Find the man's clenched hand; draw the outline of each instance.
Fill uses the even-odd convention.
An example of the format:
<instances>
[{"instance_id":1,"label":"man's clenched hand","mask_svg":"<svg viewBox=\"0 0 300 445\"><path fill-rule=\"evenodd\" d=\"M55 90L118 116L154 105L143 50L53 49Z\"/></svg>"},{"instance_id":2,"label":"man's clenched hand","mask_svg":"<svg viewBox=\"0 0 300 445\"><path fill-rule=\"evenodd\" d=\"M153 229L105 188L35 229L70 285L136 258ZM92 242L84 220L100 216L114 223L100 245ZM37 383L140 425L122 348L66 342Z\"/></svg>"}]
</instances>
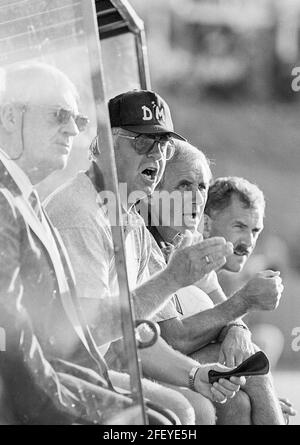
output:
<instances>
[{"instance_id":1,"label":"man's clenched hand","mask_svg":"<svg viewBox=\"0 0 300 445\"><path fill-rule=\"evenodd\" d=\"M255 348L252 342L251 337L251 333L250 331L237 326L232 326L228 331L221 345L220 349L219 358L219 362L229 367L234 367L239 366L242 362L255 353Z\"/></svg>"},{"instance_id":2,"label":"man's clenched hand","mask_svg":"<svg viewBox=\"0 0 300 445\"><path fill-rule=\"evenodd\" d=\"M255 274L243 288L238 291L240 298L244 300L248 310L274 310L278 305L284 288L282 282L279 271L266 270Z\"/></svg>"},{"instance_id":3,"label":"man's clenched hand","mask_svg":"<svg viewBox=\"0 0 300 445\"><path fill-rule=\"evenodd\" d=\"M208 364L206 365L201 365L201 368L197 372L195 376L194 385L196 391L200 393L207 398L214 402L221 403L226 403L227 399L233 398L240 389L240 385L241 386L245 385L246 381L245 377L231 377L230 380L225 379L221 378L219 381L214 383L213 385L209 383L208 376L208 371L212 369L221 372L230 371L230 368L228 368L219 364Z\"/></svg>"}]
</instances>

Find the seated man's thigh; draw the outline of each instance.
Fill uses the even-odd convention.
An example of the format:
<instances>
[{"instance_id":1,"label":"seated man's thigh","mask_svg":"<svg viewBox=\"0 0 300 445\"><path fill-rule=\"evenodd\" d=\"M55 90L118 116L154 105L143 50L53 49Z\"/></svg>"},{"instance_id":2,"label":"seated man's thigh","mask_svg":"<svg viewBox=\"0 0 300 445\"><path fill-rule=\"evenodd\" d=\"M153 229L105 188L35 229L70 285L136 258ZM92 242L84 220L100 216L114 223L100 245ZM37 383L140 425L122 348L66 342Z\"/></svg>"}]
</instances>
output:
<instances>
[{"instance_id":1,"label":"seated man's thigh","mask_svg":"<svg viewBox=\"0 0 300 445\"><path fill-rule=\"evenodd\" d=\"M191 354L190 355L192 358L200 363L213 363L218 362L220 349L221 345L220 343L214 343L206 346Z\"/></svg>"},{"instance_id":2,"label":"seated man's thigh","mask_svg":"<svg viewBox=\"0 0 300 445\"><path fill-rule=\"evenodd\" d=\"M163 383L162 385L166 386L180 392L190 403L194 409L196 425L214 425L216 422L216 414L214 404L208 399L201 394L188 389L183 387L176 387L171 385L167 385Z\"/></svg>"},{"instance_id":3,"label":"seated man's thigh","mask_svg":"<svg viewBox=\"0 0 300 445\"><path fill-rule=\"evenodd\" d=\"M174 412L177 416L182 424L185 425L195 424L195 414L192 406L187 399L179 392L177 387L170 388L154 382L148 379L143 379L142 381L144 397L161 406ZM130 391L130 383L128 374L111 371L109 373L114 386Z\"/></svg>"},{"instance_id":4,"label":"seated man's thigh","mask_svg":"<svg viewBox=\"0 0 300 445\"><path fill-rule=\"evenodd\" d=\"M228 400L226 404L222 405L222 404L215 403L216 412L217 416L217 424L223 424L227 425L232 424L243 424L247 425L251 424L251 404L248 395L241 389L237 395L232 399ZM197 351L191 355L191 357L201 363L211 363L218 362L221 343L215 343L215 344L211 344Z\"/></svg>"}]
</instances>

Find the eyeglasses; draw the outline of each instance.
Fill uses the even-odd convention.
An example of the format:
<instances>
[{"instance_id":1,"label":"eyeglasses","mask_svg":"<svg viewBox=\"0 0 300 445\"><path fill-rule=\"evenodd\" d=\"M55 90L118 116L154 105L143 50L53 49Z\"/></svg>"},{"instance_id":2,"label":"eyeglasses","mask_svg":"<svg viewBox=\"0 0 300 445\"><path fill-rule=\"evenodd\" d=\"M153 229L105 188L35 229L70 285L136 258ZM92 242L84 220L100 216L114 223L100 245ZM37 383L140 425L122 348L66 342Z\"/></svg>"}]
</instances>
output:
<instances>
[{"instance_id":1,"label":"eyeglasses","mask_svg":"<svg viewBox=\"0 0 300 445\"><path fill-rule=\"evenodd\" d=\"M72 111L67 109L61 108L54 110L54 115L59 125L67 125L72 117L74 121L80 133L81 132L85 131L89 123L89 118L81 114L76 114Z\"/></svg>"},{"instance_id":2,"label":"eyeglasses","mask_svg":"<svg viewBox=\"0 0 300 445\"><path fill-rule=\"evenodd\" d=\"M155 144L157 144L162 156L167 160L170 160L174 154L175 148L172 138L165 136L155 136L151 135L139 134L136 136L132 136L126 135L122 133L118 133L119 136L129 139L134 140L134 144L133 144L135 151L139 154L147 154L151 152L154 148Z\"/></svg>"},{"instance_id":3,"label":"eyeglasses","mask_svg":"<svg viewBox=\"0 0 300 445\"><path fill-rule=\"evenodd\" d=\"M67 125L72 117L77 127L79 132L83 132L87 127L90 121L87 117L81 114L75 114L72 110L61 107L53 107L45 105L39 104L32 104L29 103L25 104L20 104L25 112L29 107L36 107L44 109L49 110L53 116L58 126L59 125Z\"/></svg>"}]
</instances>

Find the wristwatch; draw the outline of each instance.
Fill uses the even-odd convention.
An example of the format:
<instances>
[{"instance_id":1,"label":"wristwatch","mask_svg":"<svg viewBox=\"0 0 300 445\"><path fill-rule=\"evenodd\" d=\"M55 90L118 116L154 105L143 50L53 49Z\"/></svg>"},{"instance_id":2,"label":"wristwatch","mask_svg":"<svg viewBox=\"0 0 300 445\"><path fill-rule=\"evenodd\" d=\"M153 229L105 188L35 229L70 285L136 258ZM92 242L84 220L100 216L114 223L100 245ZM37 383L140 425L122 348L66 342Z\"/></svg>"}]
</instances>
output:
<instances>
[{"instance_id":1,"label":"wristwatch","mask_svg":"<svg viewBox=\"0 0 300 445\"><path fill-rule=\"evenodd\" d=\"M240 321L236 320L229 323L225 326L223 328L220 333L218 337L218 342L222 343L228 332L231 328L232 327L239 327L247 331L251 334L251 332L247 325L242 321Z\"/></svg>"},{"instance_id":2,"label":"wristwatch","mask_svg":"<svg viewBox=\"0 0 300 445\"><path fill-rule=\"evenodd\" d=\"M201 367L202 366L196 365L190 371L188 377L188 386L190 390L196 391L194 384L195 382L195 378L198 371Z\"/></svg>"}]
</instances>

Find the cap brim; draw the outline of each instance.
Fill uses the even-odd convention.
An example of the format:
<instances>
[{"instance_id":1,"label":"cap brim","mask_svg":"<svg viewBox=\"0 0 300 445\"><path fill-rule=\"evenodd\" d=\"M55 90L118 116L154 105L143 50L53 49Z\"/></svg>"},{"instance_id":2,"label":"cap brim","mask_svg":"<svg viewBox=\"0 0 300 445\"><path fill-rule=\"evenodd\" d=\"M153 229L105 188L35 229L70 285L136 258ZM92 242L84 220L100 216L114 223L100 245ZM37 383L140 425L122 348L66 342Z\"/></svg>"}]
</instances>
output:
<instances>
[{"instance_id":1,"label":"cap brim","mask_svg":"<svg viewBox=\"0 0 300 445\"><path fill-rule=\"evenodd\" d=\"M149 134L169 134L173 137L180 140L186 141L186 138L173 131L170 131L165 128L158 125L154 125L134 126L129 125L127 126L122 126L120 127L126 130L131 131L138 133Z\"/></svg>"}]
</instances>

